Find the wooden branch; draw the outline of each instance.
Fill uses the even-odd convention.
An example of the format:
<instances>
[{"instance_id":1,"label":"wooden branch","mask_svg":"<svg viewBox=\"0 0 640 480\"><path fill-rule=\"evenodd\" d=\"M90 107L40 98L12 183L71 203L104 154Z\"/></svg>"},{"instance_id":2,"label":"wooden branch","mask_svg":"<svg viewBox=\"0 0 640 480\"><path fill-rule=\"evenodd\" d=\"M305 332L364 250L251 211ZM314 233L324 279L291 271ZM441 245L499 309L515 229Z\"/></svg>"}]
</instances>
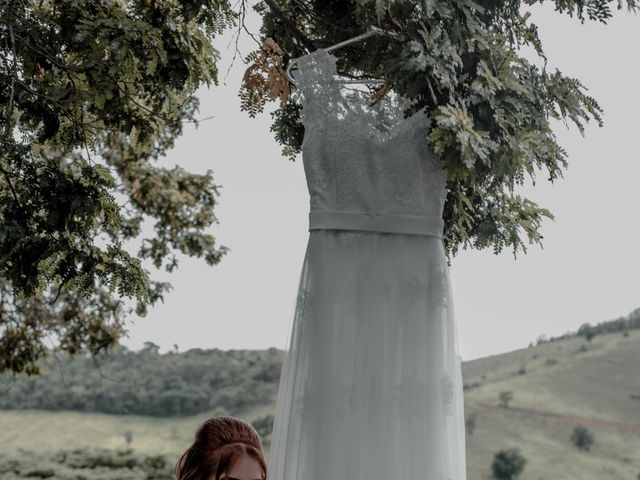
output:
<instances>
[{"instance_id":1,"label":"wooden branch","mask_svg":"<svg viewBox=\"0 0 640 480\"><path fill-rule=\"evenodd\" d=\"M314 51L316 48L312 41L298 29L296 25L287 17L279 5L273 0L264 0L266 4L270 7L274 14L279 17L284 24L292 33L296 37L300 40L309 51Z\"/></svg>"}]
</instances>

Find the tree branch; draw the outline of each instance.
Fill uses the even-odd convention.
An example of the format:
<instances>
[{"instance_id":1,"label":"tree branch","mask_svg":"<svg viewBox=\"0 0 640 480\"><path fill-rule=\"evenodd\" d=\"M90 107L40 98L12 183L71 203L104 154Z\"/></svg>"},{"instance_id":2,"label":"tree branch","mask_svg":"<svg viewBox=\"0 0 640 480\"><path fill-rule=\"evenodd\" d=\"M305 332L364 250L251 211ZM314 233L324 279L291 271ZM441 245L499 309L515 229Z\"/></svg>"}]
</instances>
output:
<instances>
[{"instance_id":1,"label":"tree branch","mask_svg":"<svg viewBox=\"0 0 640 480\"><path fill-rule=\"evenodd\" d=\"M11 42L11 46L13 58L10 92L9 102L7 106L6 121L5 128L0 145L2 145L7 142L10 135L13 136L13 124L12 120L15 90L15 85L17 74L17 59L15 45L15 41L13 29L13 14L14 2L11 2L8 9L6 26L7 26ZM9 173L0 167L0 169L5 177L15 201L20 207L20 202L11 180Z\"/></svg>"},{"instance_id":2,"label":"tree branch","mask_svg":"<svg viewBox=\"0 0 640 480\"><path fill-rule=\"evenodd\" d=\"M279 5L273 0L264 0L265 2L271 9L281 20L286 27L291 31L293 35L299 39L310 52L316 49L316 48L312 41L298 29L296 25L288 18Z\"/></svg>"}]
</instances>

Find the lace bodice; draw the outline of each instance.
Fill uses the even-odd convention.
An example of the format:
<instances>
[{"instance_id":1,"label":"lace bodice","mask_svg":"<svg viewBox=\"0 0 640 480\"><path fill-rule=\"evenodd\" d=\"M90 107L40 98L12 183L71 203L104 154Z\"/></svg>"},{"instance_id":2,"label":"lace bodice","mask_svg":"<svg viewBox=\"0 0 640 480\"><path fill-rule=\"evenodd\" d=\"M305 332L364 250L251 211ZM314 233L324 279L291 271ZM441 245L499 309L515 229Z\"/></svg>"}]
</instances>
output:
<instances>
[{"instance_id":1,"label":"lace bodice","mask_svg":"<svg viewBox=\"0 0 640 480\"><path fill-rule=\"evenodd\" d=\"M363 230L401 231L408 233L439 234L443 228L442 215L446 192L446 173L439 158L428 147L426 137L429 127L428 116L424 108L406 119L404 113L410 105L410 100L397 94L386 96L374 106L369 106L364 92L343 93L340 84L336 79L336 57L322 48L298 59L297 81L303 95L302 120L305 130L302 148L303 161L310 198L310 228L351 228ZM373 216L380 217L378 222L370 222Z\"/></svg>"}]
</instances>

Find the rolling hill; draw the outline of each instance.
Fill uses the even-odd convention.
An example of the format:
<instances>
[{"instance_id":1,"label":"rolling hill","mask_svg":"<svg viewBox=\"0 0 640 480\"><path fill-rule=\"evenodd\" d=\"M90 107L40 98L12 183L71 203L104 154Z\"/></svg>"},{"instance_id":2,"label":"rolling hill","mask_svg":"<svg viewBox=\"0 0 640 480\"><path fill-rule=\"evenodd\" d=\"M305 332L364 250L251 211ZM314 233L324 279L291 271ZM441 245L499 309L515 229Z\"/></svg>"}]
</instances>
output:
<instances>
[{"instance_id":1,"label":"rolling hill","mask_svg":"<svg viewBox=\"0 0 640 480\"><path fill-rule=\"evenodd\" d=\"M465 416L469 424L467 432L467 468L469 480L488 480L494 454L500 449L518 447L527 462L520 480L637 480L640 474L640 329L597 334L591 339L578 335L542 342L530 347L462 363L465 388ZM143 454L165 454L173 462L189 443L197 426L216 410L185 417L171 418L64 411L55 412L39 410L1 410L0 415L0 451L10 455L18 455L21 449L43 452L88 446L115 449L127 447L127 436L133 449ZM573 427L584 424L593 434L595 440L589 451L582 451L573 446L570 439ZM250 421L272 414L276 405L272 402L245 409L235 414ZM501 405L500 392L511 392L512 397L507 406Z\"/></svg>"}]
</instances>

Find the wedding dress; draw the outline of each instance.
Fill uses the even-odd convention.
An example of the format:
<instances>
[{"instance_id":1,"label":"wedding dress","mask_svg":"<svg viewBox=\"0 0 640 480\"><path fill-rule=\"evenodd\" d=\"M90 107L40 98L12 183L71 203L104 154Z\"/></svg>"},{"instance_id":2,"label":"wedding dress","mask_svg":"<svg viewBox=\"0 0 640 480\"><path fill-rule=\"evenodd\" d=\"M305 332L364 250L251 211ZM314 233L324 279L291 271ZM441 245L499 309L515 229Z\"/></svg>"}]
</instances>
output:
<instances>
[{"instance_id":1,"label":"wedding dress","mask_svg":"<svg viewBox=\"0 0 640 480\"><path fill-rule=\"evenodd\" d=\"M439 159L427 148L428 118L424 109L405 119L403 113L410 103L398 94L385 97L372 108L360 93L343 93L336 77L336 57L321 48L298 59L298 80L302 95L302 119L305 130L302 149L303 163L310 197L309 238L299 281L299 288L280 379L269 457L268 480L466 480L463 389L449 274L442 240L446 174Z\"/></svg>"}]
</instances>

